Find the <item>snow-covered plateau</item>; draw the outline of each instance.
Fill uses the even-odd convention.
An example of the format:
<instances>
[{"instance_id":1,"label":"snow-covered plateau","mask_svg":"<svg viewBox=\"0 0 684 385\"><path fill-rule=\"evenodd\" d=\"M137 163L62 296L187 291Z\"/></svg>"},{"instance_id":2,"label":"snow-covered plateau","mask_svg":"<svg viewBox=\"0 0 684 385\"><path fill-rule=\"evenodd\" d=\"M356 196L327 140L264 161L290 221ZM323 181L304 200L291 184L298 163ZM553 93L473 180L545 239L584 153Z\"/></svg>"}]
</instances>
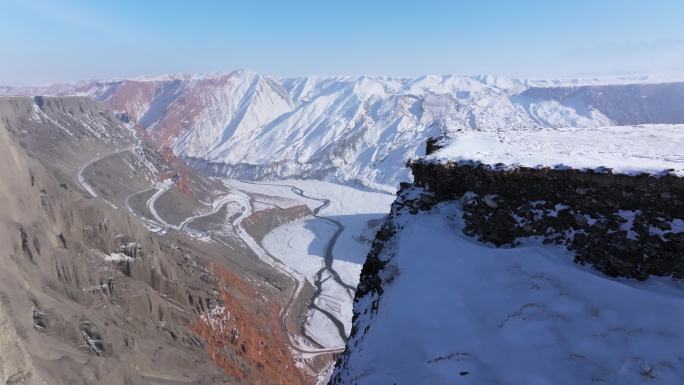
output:
<instances>
[{"instance_id":1,"label":"snow-covered plateau","mask_svg":"<svg viewBox=\"0 0 684 385\"><path fill-rule=\"evenodd\" d=\"M545 129L516 132L466 132L457 134L451 139L445 139L442 148L425 158L429 161L452 161L462 163L479 163L508 169L519 166L535 168L539 167L570 168L581 170L592 170L611 169L614 173L625 174L657 174L670 173L684 177L684 125L640 125L638 126L623 126L584 128Z\"/></svg>"},{"instance_id":2,"label":"snow-covered plateau","mask_svg":"<svg viewBox=\"0 0 684 385\"><path fill-rule=\"evenodd\" d=\"M427 156L409 163L415 183L402 185L389 216L377 234L362 271L353 309L354 317L351 336L333 374L331 384L555 384L679 384L684 382L684 334L679 326L684 320L684 189L683 126L670 124L501 131L464 131L427 142Z\"/></svg>"},{"instance_id":3,"label":"snow-covered plateau","mask_svg":"<svg viewBox=\"0 0 684 385\"><path fill-rule=\"evenodd\" d=\"M348 343L350 353L337 367L332 384L569 384L680 384L684 378L683 334L681 325L684 320L684 285L668 278L653 278L645 282L608 278L588 267L575 264L571 253L561 247L532 242L516 248L498 248L478 242L463 234L463 214L460 202L452 201L414 215L403 214L394 218L399 233L379 256L389 264L383 271L383 293L363 296L354 306L360 317L355 325L356 333Z\"/></svg>"}]
</instances>

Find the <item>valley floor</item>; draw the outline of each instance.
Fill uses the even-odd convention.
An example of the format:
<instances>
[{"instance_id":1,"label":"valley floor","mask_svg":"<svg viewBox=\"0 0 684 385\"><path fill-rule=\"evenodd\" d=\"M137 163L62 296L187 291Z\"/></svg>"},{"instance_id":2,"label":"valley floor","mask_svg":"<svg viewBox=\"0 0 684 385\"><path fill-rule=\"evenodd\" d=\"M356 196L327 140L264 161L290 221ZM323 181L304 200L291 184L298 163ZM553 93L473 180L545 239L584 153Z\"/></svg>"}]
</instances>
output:
<instances>
[{"instance_id":1,"label":"valley floor","mask_svg":"<svg viewBox=\"0 0 684 385\"><path fill-rule=\"evenodd\" d=\"M287 206L289 201L303 202L313 211L314 215L304 217L277 227L263 238L261 245L267 252L289 267L302 285L307 282L315 287L314 298L309 302L304 329L305 335L322 348L342 350L351 327L352 303L362 265L378 226L388 211L394 196L386 194L364 191L332 183L309 180L291 180L271 182L249 182L233 180L224 180L225 185L254 195L257 203ZM286 201L274 201L273 197L283 197Z\"/></svg>"},{"instance_id":2,"label":"valley floor","mask_svg":"<svg viewBox=\"0 0 684 385\"><path fill-rule=\"evenodd\" d=\"M126 207L141 218L149 230L163 234L171 230L181 231L200 240L223 243L241 241L261 260L295 281L296 285L281 315L283 328L289 333L292 352L302 360L321 354L338 353L342 351L351 330L352 305L362 266L378 227L383 221L394 199L392 195L361 190L332 183L312 180L291 180L260 182L220 179L227 191L215 192L216 197L204 207L195 208L192 214L177 224L170 223L164 216L167 209L161 201L172 186L171 182L160 183L154 188L136 193L149 195L140 206L145 212L138 212L127 203ZM306 206L311 214L289 220L260 236L262 230L253 228L248 231L243 223L254 215L276 208L285 211L299 206ZM321 382L327 381L327 375L322 374ZM294 320L301 320L300 324L290 325Z\"/></svg>"},{"instance_id":3,"label":"valley floor","mask_svg":"<svg viewBox=\"0 0 684 385\"><path fill-rule=\"evenodd\" d=\"M102 199L114 209L120 208L134 214L150 231L166 237L184 233L198 241L213 242L231 248L241 244L254 254L256 263L264 262L285 278L290 277L294 283L294 289L280 288L286 296L280 316L281 327L288 336L290 349L302 367L309 365L318 374L318 383L327 382L332 363L331 354L342 352L351 330L352 304L362 265L378 227L383 221L394 199L393 195L361 190L336 184L312 180L288 180L268 182L254 182L211 178L211 187L202 191L207 200L186 201L171 178L165 178L129 191L126 195L101 194L97 191L118 190L107 187L108 180L96 177L106 162L115 162L130 151L133 147L104 153L84 162L78 169L74 181L93 198ZM253 224L261 215L271 222ZM323 356L317 365L311 363L319 356ZM317 372L322 366L329 369ZM260 286L266 282L253 282ZM283 217L276 221L279 212Z\"/></svg>"}]
</instances>

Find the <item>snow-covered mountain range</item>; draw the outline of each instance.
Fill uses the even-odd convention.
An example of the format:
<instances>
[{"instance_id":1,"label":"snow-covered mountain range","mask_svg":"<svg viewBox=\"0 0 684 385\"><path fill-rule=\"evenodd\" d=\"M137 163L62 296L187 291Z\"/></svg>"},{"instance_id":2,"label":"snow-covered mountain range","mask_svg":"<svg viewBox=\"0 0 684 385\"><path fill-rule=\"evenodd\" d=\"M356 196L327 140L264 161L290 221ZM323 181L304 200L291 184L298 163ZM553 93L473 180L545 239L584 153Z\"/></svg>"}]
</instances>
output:
<instances>
[{"instance_id":1,"label":"snow-covered mountain range","mask_svg":"<svg viewBox=\"0 0 684 385\"><path fill-rule=\"evenodd\" d=\"M684 123L684 110L680 108L684 95L684 84L661 78L647 77L553 81L534 81L485 76L425 76L414 78L368 77L324 77L280 78L243 70L226 74L198 75L180 75L104 81L91 81L34 88L0 87L0 94L73 94L93 96L115 111L124 112L146 129L158 145L167 146L194 166L212 174L251 178L317 178L394 192L398 182L411 179L403 165L407 159L422 155L424 143L428 137L468 130L509 131L546 128L579 127L596 127L653 123Z\"/></svg>"}]
</instances>

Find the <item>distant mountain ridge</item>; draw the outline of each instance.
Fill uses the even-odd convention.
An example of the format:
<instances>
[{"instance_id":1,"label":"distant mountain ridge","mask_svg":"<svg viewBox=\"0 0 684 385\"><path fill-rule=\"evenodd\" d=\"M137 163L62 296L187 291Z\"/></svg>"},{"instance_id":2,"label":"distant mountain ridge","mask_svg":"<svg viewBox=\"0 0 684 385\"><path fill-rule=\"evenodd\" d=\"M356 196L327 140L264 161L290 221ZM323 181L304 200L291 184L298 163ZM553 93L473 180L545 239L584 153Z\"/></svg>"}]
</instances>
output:
<instances>
[{"instance_id":1,"label":"distant mountain ridge","mask_svg":"<svg viewBox=\"0 0 684 385\"><path fill-rule=\"evenodd\" d=\"M171 75L124 80L90 81L42 87L0 87L0 94L86 95L105 103L110 109L127 114L142 126L159 145L167 146L194 166L210 174L248 178L317 178L394 192L398 182L411 179L409 173L403 166L406 160L421 155L427 138L440 135L451 135L464 130L483 130L506 131L571 127L594 127L656 123L684 123L684 113L679 107L684 94L684 84L658 77L630 77L603 79L574 79L558 81L536 81L487 76L429 75L415 78L319 76L295 78L279 78L245 70L225 74L193 75Z\"/></svg>"}]
</instances>

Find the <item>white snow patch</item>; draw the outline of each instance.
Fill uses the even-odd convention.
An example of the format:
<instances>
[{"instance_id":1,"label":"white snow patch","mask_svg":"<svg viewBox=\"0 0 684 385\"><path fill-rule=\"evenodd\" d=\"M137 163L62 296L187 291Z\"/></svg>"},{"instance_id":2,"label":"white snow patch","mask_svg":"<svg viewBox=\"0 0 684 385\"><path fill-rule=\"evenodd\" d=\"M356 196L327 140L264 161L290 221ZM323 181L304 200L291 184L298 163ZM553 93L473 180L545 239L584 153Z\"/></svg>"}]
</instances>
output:
<instances>
[{"instance_id":1,"label":"white snow patch","mask_svg":"<svg viewBox=\"0 0 684 385\"><path fill-rule=\"evenodd\" d=\"M675 218L671 223L671 231L674 233L680 233L684 232L684 221L683 219Z\"/></svg>"},{"instance_id":2,"label":"white snow patch","mask_svg":"<svg viewBox=\"0 0 684 385\"><path fill-rule=\"evenodd\" d=\"M317 310L313 309L309 311L305 325L305 332L308 337L325 347L331 347L344 346L345 342L336 331L336 327L330 319L324 314Z\"/></svg>"},{"instance_id":3,"label":"white snow patch","mask_svg":"<svg viewBox=\"0 0 684 385\"><path fill-rule=\"evenodd\" d=\"M230 312L223 306L220 305L212 307L207 313L200 315L200 320L210 327L213 331L223 333L227 332L228 321L230 317Z\"/></svg>"},{"instance_id":4,"label":"white snow patch","mask_svg":"<svg viewBox=\"0 0 684 385\"><path fill-rule=\"evenodd\" d=\"M132 262L135 260L134 259L122 253L112 253L108 255L104 254L104 260L110 262Z\"/></svg>"},{"instance_id":5,"label":"white snow patch","mask_svg":"<svg viewBox=\"0 0 684 385\"><path fill-rule=\"evenodd\" d=\"M428 213L420 213L405 221L393 248L384 254L400 271L392 283L385 284L377 313L371 317L369 295L358 303L360 333L350 343L354 347L342 375L347 383L408 384L544 384L567 385L601 383L628 385L649 383L676 384L684 377L684 365L681 347L684 343L684 286L677 281L665 278L652 278L645 282L608 278L587 267L575 264L571 253L559 246L537 244L505 249L486 246L463 235L462 211L457 204L450 204Z\"/></svg>"},{"instance_id":6,"label":"white snow patch","mask_svg":"<svg viewBox=\"0 0 684 385\"><path fill-rule=\"evenodd\" d=\"M670 170L677 175L684 176L684 156L681 149L684 148L684 125L664 125L622 126L590 128L574 128L487 132L463 132L454 135L448 145L425 158L432 161L449 160L460 162L476 162L493 166L502 165L506 168L518 166L533 167L550 167L601 170L609 167L613 172L628 174L649 173L658 175Z\"/></svg>"},{"instance_id":7,"label":"white snow patch","mask_svg":"<svg viewBox=\"0 0 684 385\"><path fill-rule=\"evenodd\" d=\"M633 229L634 223L635 218L641 214L641 210L619 210L618 215L626 221L620 224L620 229L627 232L627 238L634 240L638 240L639 236Z\"/></svg>"}]
</instances>

